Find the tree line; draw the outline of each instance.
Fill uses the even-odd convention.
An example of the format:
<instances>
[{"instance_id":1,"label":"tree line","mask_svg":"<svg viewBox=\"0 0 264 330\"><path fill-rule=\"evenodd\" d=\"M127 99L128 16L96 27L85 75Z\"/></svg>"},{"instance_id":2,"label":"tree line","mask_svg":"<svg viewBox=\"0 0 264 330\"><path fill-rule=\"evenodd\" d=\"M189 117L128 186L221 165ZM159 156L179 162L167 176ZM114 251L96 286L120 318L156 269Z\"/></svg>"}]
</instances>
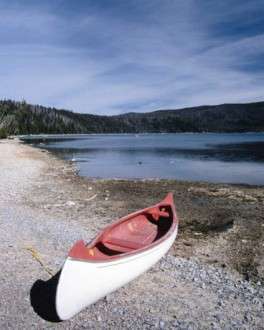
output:
<instances>
[{"instance_id":1,"label":"tree line","mask_svg":"<svg viewBox=\"0 0 264 330\"><path fill-rule=\"evenodd\" d=\"M241 104L225 104L213 106L203 106L173 110L162 110L145 113L130 113L113 116L104 116L88 114L82 114L62 109L59 110L54 108L28 104L26 101L18 102L10 100L2 100L0 103L0 136L30 134L58 134L81 133L155 133L194 132L235 132L258 131L264 131L264 102Z\"/></svg>"}]
</instances>

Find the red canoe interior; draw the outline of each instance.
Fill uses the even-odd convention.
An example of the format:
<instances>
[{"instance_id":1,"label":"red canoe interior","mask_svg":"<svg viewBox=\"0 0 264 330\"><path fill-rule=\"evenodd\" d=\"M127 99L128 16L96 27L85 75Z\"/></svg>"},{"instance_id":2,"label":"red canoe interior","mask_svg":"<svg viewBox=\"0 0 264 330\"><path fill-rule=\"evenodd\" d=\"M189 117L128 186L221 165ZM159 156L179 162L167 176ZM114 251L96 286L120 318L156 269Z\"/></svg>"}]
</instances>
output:
<instances>
[{"instance_id":1,"label":"red canoe interior","mask_svg":"<svg viewBox=\"0 0 264 330\"><path fill-rule=\"evenodd\" d=\"M136 215L132 215L105 229L99 237L91 244L86 247L83 241L77 242L70 251L69 256L77 259L104 260L126 253L134 252L137 250L147 247L164 236L170 229L173 223L173 217L174 217L172 209L170 205L162 205L162 203L157 206L150 208Z\"/></svg>"}]
</instances>

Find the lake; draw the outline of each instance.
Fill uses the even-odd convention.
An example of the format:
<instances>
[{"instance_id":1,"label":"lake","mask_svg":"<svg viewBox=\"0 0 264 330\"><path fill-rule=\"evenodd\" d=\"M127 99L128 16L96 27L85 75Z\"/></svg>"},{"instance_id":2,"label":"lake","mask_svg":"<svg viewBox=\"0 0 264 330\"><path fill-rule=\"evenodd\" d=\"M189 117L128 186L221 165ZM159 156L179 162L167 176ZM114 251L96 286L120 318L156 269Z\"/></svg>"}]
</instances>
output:
<instances>
[{"instance_id":1,"label":"lake","mask_svg":"<svg viewBox=\"0 0 264 330\"><path fill-rule=\"evenodd\" d=\"M76 163L80 175L95 178L115 178L134 179L157 178L228 183L241 183L259 185L264 185L264 133L218 133L177 133L173 134L103 134L81 135L60 135L24 136L23 140L38 147L48 149L67 160L71 160Z\"/></svg>"}]
</instances>

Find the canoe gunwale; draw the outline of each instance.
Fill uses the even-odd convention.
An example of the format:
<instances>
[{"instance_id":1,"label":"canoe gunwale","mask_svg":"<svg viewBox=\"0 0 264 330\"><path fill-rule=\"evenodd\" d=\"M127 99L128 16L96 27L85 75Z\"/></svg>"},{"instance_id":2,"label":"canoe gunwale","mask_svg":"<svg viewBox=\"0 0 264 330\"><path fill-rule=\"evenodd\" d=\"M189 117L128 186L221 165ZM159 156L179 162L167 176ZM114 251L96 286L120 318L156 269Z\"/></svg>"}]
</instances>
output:
<instances>
[{"instance_id":1,"label":"canoe gunwale","mask_svg":"<svg viewBox=\"0 0 264 330\"><path fill-rule=\"evenodd\" d=\"M154 245L156 246L151 245L149 248L137 250L135 253L130 252L119 255L119 258L100 260L96 260L88 259L90 260L84 259L79 259L71 257L69 257L65 260L69 260L91 264L96 264L99 268L103 268L115 266L122 264L131 262L139 258L143 258L151 254L151 253L155 253L159 248L160 244L162 243L166 240L166 239L161 242L159 239L159 244ZM178 226L176 226L176 230L172 232L167 239L169 238L176 232L177 236ZM125 256L123 255L126 254Z\"/></svg>"}]
</instances>

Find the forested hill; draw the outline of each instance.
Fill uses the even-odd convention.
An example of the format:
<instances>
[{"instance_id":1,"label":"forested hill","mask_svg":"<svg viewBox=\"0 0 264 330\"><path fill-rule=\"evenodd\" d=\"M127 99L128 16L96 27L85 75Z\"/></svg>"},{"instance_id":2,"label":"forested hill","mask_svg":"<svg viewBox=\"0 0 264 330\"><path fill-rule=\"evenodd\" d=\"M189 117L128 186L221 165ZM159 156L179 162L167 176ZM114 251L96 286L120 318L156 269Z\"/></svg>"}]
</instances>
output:
<instances>
[{"instance_id":1,"label":"forested hill","mask_svg":"<svg viewBox=\"0 0 264 330\"><path fill-rule=\"evenodd\" d=\"M8 100L0 101L0 129L6 130L8 134L73 133L129 133L152 132L235 132L258 131L264 131L264 102L241 104L225 104L213 106L203 106L173 110L162 110L146 113L130 113L114 116L103 116L87 114L80 114L69 111L35 105L31 105L24 102L16 102Z\"/></svg>"}]
</instances>

